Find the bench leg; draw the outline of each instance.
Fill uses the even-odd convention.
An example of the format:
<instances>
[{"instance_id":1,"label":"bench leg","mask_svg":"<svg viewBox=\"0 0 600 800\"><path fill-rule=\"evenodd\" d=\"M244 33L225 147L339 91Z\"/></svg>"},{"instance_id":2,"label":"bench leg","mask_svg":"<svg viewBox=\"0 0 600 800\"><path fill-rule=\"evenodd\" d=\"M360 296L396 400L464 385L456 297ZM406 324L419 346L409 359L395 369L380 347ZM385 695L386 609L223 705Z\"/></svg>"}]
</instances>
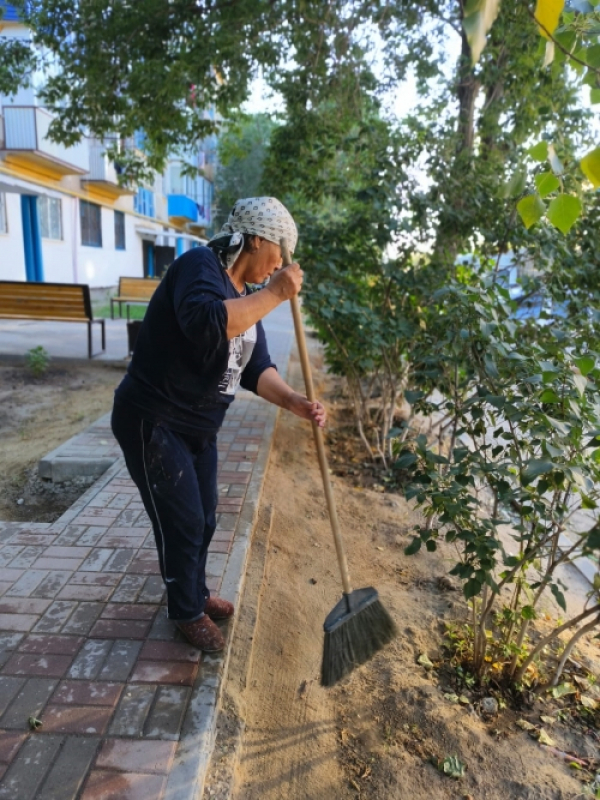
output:
<instances>
[{"instance_id":1,"label":"bench leg","mask_svg":"<svg viewBox=\"0 0 600 800\"><path fill-rule=\"evenodd\" d=\"M102 319L98 321L101 325L102 348L103 351L106 351L106 342L105 325L105 321L106 320Z\"/></svg>"},{"instance_id":2,"label":"bench leg","mask_svg":"<svg viewBox=\"0 0 600 800\"><path fill-rule=\"evenodd\" d=\"M91 321L88 321L87 326L88 324L88 358L91 359L92 357L92 330L91 325L92 325Z\"/></svg>"},{"instance_id":3,"label":"bench leg","mask_svg":"<svg viewBox=\"0 0 600 800\"><path fill-rule=\"evenodd\" d=\"M114 299L110 297L111 320L112 318L114 321Z\"/></svg>"}]
</instances>

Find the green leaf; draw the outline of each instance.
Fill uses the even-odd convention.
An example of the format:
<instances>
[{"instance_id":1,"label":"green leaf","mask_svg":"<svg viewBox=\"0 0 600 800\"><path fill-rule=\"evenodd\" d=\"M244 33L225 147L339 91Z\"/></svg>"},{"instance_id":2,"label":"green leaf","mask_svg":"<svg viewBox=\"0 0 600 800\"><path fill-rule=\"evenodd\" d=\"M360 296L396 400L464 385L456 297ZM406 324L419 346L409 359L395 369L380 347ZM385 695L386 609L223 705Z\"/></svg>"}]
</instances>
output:
<instances>
[{"instance_id":1,"label":"green leaf","mask_svg":"<svg viewBox=\"0 0 600 800\"><path fill-rule=\"evenodd\" d=\"M394 467L398 469L406 469L416 463L418 459L417 456L409 451L404 451L394 463Z\"/></svg>"},{"instance_id":2,"label":"green leaf","mask_svg":"<svg viewBox=\"0 0 600 800\"><path fill-rule=\"evenodd\" d=\"M511 177L505 187L504 196L508 198L512 197L516 197L522 194L525 188L527 176L526 172L523 170L516 170Z\"/></svg>"},{"instance_id":3,"label":"green leaf","mask_svg":"<svg viewBox=\"0 0 600 800\"><path fill-rule=\"evenodd\" d=\"M537 194L532 194L521 199L517 205L517 210L521 218L527 229L539 221L545 212L545 205Z\"/></svg>"},{"instance_id":4,"label":"green leaf","mask_svg":"<svg viewBox=\"0 0 600 800\"><path fill-rule=\"evenodd\" d=\"M573 374L573 381L578 392L581 398L585 392L586 387L588 382L586 378L582 375L578 374Z\"/></svg>"},{"instance_id":5,"label":"green leaf","mask_svg":"<svg viewBox=\"0 0 600 800\"><path fill-rule=\"evenodd\" d=\"M555 465L552 461L545 459L531 459L521 471L521 478L524 485L528 485L538 477L552 471Z\"/></svg>"},{"instance_id":6,"label":"green leaf","mask_svg":"<svg viewBox=\"0 0 600 800\"><path fill-rule=\"evenodd\" d=\"M570 682L565 682L553 688L551 691L553 698L558 699L564 696L576 693L576 689Z\"/></svg>"},{"instance_id":7,"label":"green leaf","mask_svg":"<svg viewBox=\"0 0 600 800\"><path fill-rule=\"evenodd\" d=\"M547 389L540 395L540 401L543 403L560 403L561 400L557 393L552 389Z\"/></svg>"},{"instance_id":8,"label":"green leaf","mask_svg":"<svg viewBox=\"0 0 600 800\"><path fill-rule=\"evenodd\" d=\"M600 103L600 88L591 88L590 93L590 103L592 104L596 104Z\"/></svg>"},{"instance_id":9,"label":"green leaf","mask_svg":"<svg viewBox=\"0 0 600 800\"><path fill-rule=\"evenodd\" d=\"M600 147L597 147L581 159L580 164L582 170L586 176L595 188L600 187Z\"/></svg>"},{"instance_id":10,"label":"green leaf","mask_svg":"<svg viewBox=\"0 0 600 800\"><path fill-rule=\"evenodd\" d=\"M588 532L588 536L586 544L586 547L593 550L600 549L600 526L595 526Z\"/></svg>"},{"instance_id":11,"label":"green leaf","mask_svg":"<svg viewBox=\"0 0 600 800\"><path fill-rule=\"evenodd\" d=\"M463 593L466 600L468 600L477 595L481 592L482 582L476 578L472 577L467 581L463 587Z\"/></svg>"},{"instance_id":12,"label":"green leaf","mask_svg":"<svg viewBox=\"0 0 600 800\"><path fill-rule=\"evenodd\" d=\"M420 537L414 537L412 542L404 549L404 555L411 555L415 554L419 551L421 547L422 541Z\"/></svg>"},{"instance_id":13,"label":"green leaf","mask_svg":"<svg viewBox=\"0 0 600 800\"><path fill-rule=\"evenodd\" d=\"M576 197L563 194L553 199L551 202L547 212L547 217L550 222L564 234L568 232L581 214L582 208L580 200Z\"/></svg>"},{"instance_id":14,"label":"green leaf","mask_svg":"<svg viewBox=\"0 0 600 800\"><path fill-rule=\"evenodd\" d=\"M562 592L556 584L552 584L550 587L551 591L554 596L556 601L563 611L567 610L566 600Z\"/></svg>"},{"instance_id":15,"label":"green leaf","mask_svg":"<svg viewBox=\"0 0 600 800\"><path fill-rule=\"evenodd\" d=\"M546 172L536 175L534 178L540 197L544 198L551 193L560 187L560 180L551 172Z\"/></svg>"},{"instance_id":16,"label":"green leaf","mask_svg":"<svg viewBox=\"0 0 600 800\"><path fill-rule=\"evenodd\" d=\"M535 160L541 162L545 161L548 157L548 144L546 141L542 141L537 144L533 146L527 151L530 156Z\"/></svg>"},{"instance_id":17,"label":"green leaf","mask_svg":"<svg viewBox=\"0 0 600 800\"><path fill-rule=\"evenodd\" d=\"M437 542L433 539L428 539L426 543L426 548L428 552L435 552L437 548Z\"/></svg>"},{"instance_id":18,"label":"green leaf","mask_svg":"<svg viewBox=\"0 0 600 800\"><path fill-rule=\"evenodd\" d=\"M456 756L448 756L440 763L440 771L452 778L459 779L464 776L466 765Z\"/></svg>"},{"instance_id":19,"label":"green leaf","mask_svg":"<svg viewBox=\"0 0 600 800\"><path fill-rule=\"evenodd\" d=\"M593 370L595 365L595 358L590 355L586 355L581 357L573 359L577 367L580 371L583 376L587 376L589 372Z\"/></svg>"},{"instance_id":20,"label":"green leaf","mask_svg":"<svg viewBox=\"0 0 600 800\"><path fill-rule=\"evenodd\" d=\"M525 605L521 610L521 616L523 619L532 620L536 618L536 612L534 607L530 605Z\"/></svg>"},{"instance_id":21,"label":"green leaf","mask_svg":"<svg viewBox=\"0 0 600 800\"><path fill-rule=\"evenodd\" d=\"M409 404L413 404L424 396L424 391L410 391L408 390L404 392L404 397Z\"/></svg>"}]
</instances>

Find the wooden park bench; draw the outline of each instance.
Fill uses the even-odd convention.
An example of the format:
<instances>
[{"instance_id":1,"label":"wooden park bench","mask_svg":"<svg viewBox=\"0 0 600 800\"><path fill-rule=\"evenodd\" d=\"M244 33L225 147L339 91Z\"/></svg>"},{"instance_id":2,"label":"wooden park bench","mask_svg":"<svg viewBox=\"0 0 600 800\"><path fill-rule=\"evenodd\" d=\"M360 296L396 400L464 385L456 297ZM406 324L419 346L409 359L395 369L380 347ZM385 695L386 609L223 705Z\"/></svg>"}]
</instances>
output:
<instances>
[{"instance_id":1,"label":"wooden park bench","mask_svg":"<svg viewBox=\"0 0 600 800\"><path fill-rule=\"evenodd\" d=\"M160 279L150 278L120 277L118 291L117 295L111 298L111 318L114 319L114 305L118 302L119 310L119 317L122 317L122 304L126 302L127 310L127 317L129 321L129 306L133 304L148 304L156 288L160 284Z\"/></svg>"},{"instance_id":2,"label":"wooden park bench","mask_svg":"<svg viewBox=\"0 0 600 800\"><path fill-rule=\"evenodd\" d=\"M106 351L105 319L93 319L89 285L79 284L9 281L1 280L0 285L0 318L45 321L86 322L88 329L88 356L92 359L92 323L97 322L101 325L102 351Z\"/></svg>"}]
</instances>

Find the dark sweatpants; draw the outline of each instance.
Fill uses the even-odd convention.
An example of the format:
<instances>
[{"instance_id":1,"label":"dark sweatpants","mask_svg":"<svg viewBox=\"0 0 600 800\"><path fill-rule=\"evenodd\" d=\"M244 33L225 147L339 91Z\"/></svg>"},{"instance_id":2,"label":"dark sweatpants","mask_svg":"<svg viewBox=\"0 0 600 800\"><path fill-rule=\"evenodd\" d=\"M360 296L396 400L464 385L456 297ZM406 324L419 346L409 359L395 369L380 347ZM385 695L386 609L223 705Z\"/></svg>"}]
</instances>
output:
<instances>
[{"instance_id":1,"label":"dark sweatpants","mask_svg":"<svg viewBox=\"0 0 600 800\"><path fill-rule=\"evenodd\" d=\"M167 590L169 618L180 621L193 621L202 615L206 600L209 596L205 573L208 547L216 527L217 487L217 459L216 432L201 432L194 436L178 433L162 425L145 420L131 406L116 402L112 416L112 430L123 451L128 471L139 490L147 513L152 522L161 571Z\"/></svg>"}]
</instances>

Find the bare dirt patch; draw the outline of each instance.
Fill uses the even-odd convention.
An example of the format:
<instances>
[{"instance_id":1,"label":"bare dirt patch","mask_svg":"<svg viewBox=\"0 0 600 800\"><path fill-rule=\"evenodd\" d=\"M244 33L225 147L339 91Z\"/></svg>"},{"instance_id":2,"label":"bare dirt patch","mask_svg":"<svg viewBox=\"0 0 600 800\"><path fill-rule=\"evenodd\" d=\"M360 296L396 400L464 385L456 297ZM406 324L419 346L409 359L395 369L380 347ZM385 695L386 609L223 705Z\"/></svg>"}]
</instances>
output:
<instances>
[{"instance_id":1,"label":"bare dirt patch","mask_svg":"<svg viewBox=\"0 0 600 800\"><path fill-rule=\"evenodd\" d=\"M37 478L37 464L46 454L89 426L111 408L113 393L125 370L125 365L96 361L53 361L43 375L35 378L22 359L1 358L0 363L0 438L2 445L0 452L0 521L21 521L52 522L65 512L93 480L81 478L58 485Z\"/></svg>"},{"instance_id":2,"label":"bare dirt patch","mask_svg":"<svg viewBox=\"0 0 600 800\"><path fill-rule=\"evenodd\" d=\"M578 721L562 701L533 702L520 708L509 705L492 716L483 714L481 694L459 684L442 647L445 623L465 621L468 609L456 584L446 575L455 555L442 545L434 554L403 555L418 515L399 495L365 488L373 479L364 468L343 477L334 473L334 487L354 587L373 585L399 626L399 636L391 645L333 689L323 690L318 680L322 647L322 621L340 597L340 581L310 428L284 412L278 422L243 599L236 624L232 658L224 694L217 745L204 793L205 800L342 800L360 798L371 800L469 800L565 800L582 796L582 781L564 758L547 749L515 723L522 718L547 731L557 752L575 754L593 768L598 757L597 716ZM600 652L597 639L582 646L587 668L600 677ZM360 457L346 448L332 464L332 470L349 473ZM451 755L467 767L462 778L454 780L438 768ZM315 376L322 397L340 396L336 384L318 370ZM297 361L291 363L291 382L300 389L302 381ZM417 662L424 654L432 664L426 667ZM460 703L447 698L455 693L463 697ZM539 721L544 714L552 723Z\"/></svg>"}]
</instances>

